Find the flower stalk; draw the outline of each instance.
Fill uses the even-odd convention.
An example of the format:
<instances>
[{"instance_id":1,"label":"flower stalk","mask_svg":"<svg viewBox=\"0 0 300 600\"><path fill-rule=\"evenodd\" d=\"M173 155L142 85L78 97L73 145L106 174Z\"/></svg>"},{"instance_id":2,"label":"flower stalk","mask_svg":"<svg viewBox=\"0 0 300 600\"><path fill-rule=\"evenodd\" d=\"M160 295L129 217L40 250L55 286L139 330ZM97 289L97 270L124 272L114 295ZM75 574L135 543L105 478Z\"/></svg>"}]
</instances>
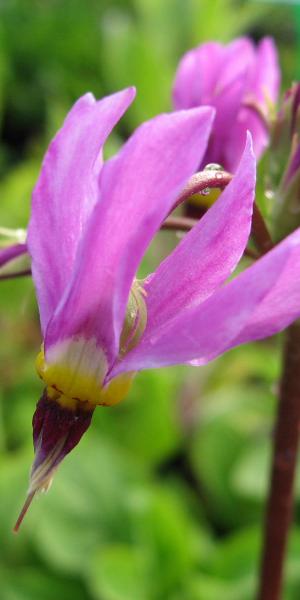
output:
<instances>
[{"instance_id":1,"label":"flower stalk","mask_svg":"<svg viewBox=\"0 0 300 600\"><path fill-rule=\"evenodd\" d=\"M300 364L300 322L297 321L286 329L286 338L284 352L283 370L273 448L272 471L268 503L267 504L264 539L258 600L280 600L283 578L284 560L286 551L289 528L293 512L293 494L299 441L300 421L300 380L299 376Z\"/></svg>"},{"instance_id":2,"label":"flower stalk","mask_svg":"<svg viewBox=\"0 0 300 600\"><path fill-rule=\"evenodd\" d=\"M206 191L212 188L216 188L222 190L229 184L232 179L232 174L228 173L227 171L215 169L204 169L204 170L196 173L192 176L178 197L172 209L172 211L185 201L195 194L204 194L205 196Z\"/></svg>"},{"instance_id":3,"label":"flower stalk","mask_svg":"<svg viewBox=\"0 0 300 600\"><path fill-rule=\"evenodd\" d=\"M24 270L14 271L7 273L0 274L0 281L6 280L13 279L26 276L31 276L31 269L22 269Z\"/></svg>"},{"instance_id":4,"label":"flower stalk","mask_svg":"<svg viewBox=\"0 0 300 600\"><path fill-rule=\"evenodd\" d=\"M198 220L183 216L169 216L163 223L161 227L162 230L167 230L181 232L188 232L197 224Z\"/></svg>"},{"instance_id":5,"label":"flower stalk","mask_svg":"<svg viewBox=\"0 0 300 600\"><path fill-rule=\"evenodd\" d=\"M264 254L268 252L272 249L274 245L270 234L265 221L256 202L255 202L253 207L252 226L251 230L251 234L256 245L261 254Z\"/></svg>"}]
</instances>

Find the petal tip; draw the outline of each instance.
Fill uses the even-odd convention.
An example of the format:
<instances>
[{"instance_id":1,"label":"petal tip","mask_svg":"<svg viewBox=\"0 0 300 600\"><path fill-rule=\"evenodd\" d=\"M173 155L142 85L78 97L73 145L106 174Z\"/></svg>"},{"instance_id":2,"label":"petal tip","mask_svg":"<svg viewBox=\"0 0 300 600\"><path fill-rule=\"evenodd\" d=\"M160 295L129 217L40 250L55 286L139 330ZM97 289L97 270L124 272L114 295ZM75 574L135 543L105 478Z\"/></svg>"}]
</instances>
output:
<instances>
[{"instance_id":1,"label":"petal tip","mask_svg":"<svg viewBox=\"0 0 300 600\"><path fill-rule=\"evenodd\" d=\"M216 112L215 108L211 106L200 106L200 107L178 110L171 114L175 116L176 115L178 119L182 119L182 123L190 124L193 125L193 129L197 129L202 130L202 134L209 136L215 118Z\"/></svg>"},{"instance_id":2,"label":"petal tip","mask_svg":"<svg viewBox=\"0 0 300 600\"><path fill-rule=\"evenodd\" d=\"M128 87L123 89L115 93L111 98L113 98L113 97L119 101L120 100L124 107L124 109L123 113L124 113L133 101L135 99L136 93L136 87L134 86L130 86Z\"/></svg>"},{"instance_id":3,"label":"petal tip","mask_svg":"<svg viewBox=\"0 0 300 600\"><path fill-rule=\"evenodd\" d=\"M246 137L245 150L248 150L253 156L255 159L253 144L253 137L250 130L247 130L246 133Z\"/></svg>"},{"instance_id":4,"label":"petal tip","mask_svg":"<svg viewBox=\"0 0 300 600\"><path fill-rule=\"evenodd\" d=\"M127 89L128 95L134 99L136 95L137 91L136 87L134 86L129 86Z\"/></svg>"}]
</instances>

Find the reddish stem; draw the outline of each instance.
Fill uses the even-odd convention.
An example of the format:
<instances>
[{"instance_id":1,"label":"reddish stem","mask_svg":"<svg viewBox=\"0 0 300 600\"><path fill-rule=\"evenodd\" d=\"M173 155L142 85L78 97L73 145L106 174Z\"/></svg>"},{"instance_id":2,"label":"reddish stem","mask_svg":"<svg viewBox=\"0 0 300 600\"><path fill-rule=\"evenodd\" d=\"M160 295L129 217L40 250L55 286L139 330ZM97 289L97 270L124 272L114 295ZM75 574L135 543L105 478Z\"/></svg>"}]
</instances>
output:
<instances>
[{"instance_id":1,"label":"reddish stem","mask_svg":"<svg viewBox=\"0 0 300 600\"><path fill-rule=\"evenodd\" d=\"M183 202L193 195L197 194L202 192L208 188L218 188L222 189L226 187L232 178L231 174L225 171L217 170L204 170L197 173L192 176L185 187L181 192L171 210L171 212L178 206Z\"/></svg>"},{"instance_id":2,"label":"reddish stem","mask_svg":"<svg viewBox=\"0 0 300 600\"><path fill-rule=\"evenodd\" d=\"M185 187L180 194L172 208L171 212L186 200L195 194L200 193L209 188L217 188L224 189L232 179L232 174L225 171L209 170L204 170L197 173L192 176ZM265 254L272 249L274 245L272 239L265 221L256 202L254 204L252 222L251 234L257 248L261 254ZM176 229L176 226L165 227L165 223L162 228Z\"/></svg>"},{"instance_id":3,"label":"reddish stem","mask_svg":"<svg viewBox=\"0 0 300 600\"><path fill-rule=\"evenodd\" d=\"M29 276L32 274L31 269L26 269L18 271L8 273L0 274L0 281L3 280L7 280L11 279L25 276Z\"/></svg>"},{"instance_id":4,"label":"reddish stem","mask_svg":"<svg viewBox=\"0 0 300 600\"><path fill-rule=\"evenodd\" d=\"M280 600L281 596L284 563L288 534L293 512L293 491L299 440L300 422L300 322L296 322L287 329L284 353L284 360L276 427L273 445L273 458L271 482L267 507L259 593L258 600Z\"/></svg>"},{"instance_id":5,"label":"reddish stem","mask_svg":"<svg viewBox=\"0 0 300 600\"><path fill-rule=\"evenodd\" d=\"M164 230L179 231L188 232L198 223L198 220L182 216L169 216L164 222L160 228Z\"/></svg>"},{"instance_id":6,"label":"reddish stem","mask_svg":"<svg viewBox=\"0 0 300 600\"><path fill-rule=\"evenodd\" d=\"M266 224L266 223L255 201L253 211L252 223L251 234L256 245L258 250L263 254L264 254L271 250L274 245Z\"/></svg>"}]
</instances>

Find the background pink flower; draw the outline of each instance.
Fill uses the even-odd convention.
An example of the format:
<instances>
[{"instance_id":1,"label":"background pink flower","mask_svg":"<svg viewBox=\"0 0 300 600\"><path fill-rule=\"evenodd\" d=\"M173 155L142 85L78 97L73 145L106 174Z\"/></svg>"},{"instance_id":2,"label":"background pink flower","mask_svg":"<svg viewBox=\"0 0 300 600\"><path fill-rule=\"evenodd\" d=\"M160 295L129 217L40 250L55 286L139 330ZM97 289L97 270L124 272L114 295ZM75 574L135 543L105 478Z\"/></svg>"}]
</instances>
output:
<instances>
[{"instance_id":1,"label":"background pink flower","mask_svg":"<svg viewBox=\"0 0 300 600\"><path fill-rule=\"evenodd\" d=\"M280 81L280 73L276 48L273 39L266 37L256 47L251 39L244 37L236 40L225 46L217 42L207 42L187 52L180 61L175 78L173 93L174 108L179 109L211 104L216 110L216 117L207 150L201 164L216 163L220 164L229 171L235 172L245 144L246 130L251 131L255 155L258 160L267 145L269 137L268 128L272 107L278 97Z\"/></svg>"}]
</instances>

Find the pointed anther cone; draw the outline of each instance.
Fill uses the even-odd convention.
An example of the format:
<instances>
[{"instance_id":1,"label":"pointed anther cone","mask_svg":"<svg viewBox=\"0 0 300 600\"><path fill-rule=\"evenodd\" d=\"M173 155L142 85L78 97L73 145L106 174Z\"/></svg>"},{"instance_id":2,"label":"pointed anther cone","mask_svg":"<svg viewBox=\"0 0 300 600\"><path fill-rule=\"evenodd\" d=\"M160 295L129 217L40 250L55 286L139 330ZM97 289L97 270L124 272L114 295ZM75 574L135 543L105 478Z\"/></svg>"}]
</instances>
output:
<instances>
[{"instance_id":1,"label":"pointed anther cone","mask_svg":"<svg viewBox=\"0 0 300 600\"><path fill-rule=\"evenodd\" d=\"M35 456L31 471L30 482L29 488L26 499L15 525L13 531L17 533L36 493L40 491L45 491L50 487L53 476L59 464L64 458L78 443L84 433L90 425L94 409L87 407L79 401L74 403L74 408L63 406L59 403L60 399L58 395L55 399L48 396L46 389L37 405L33 418L33 437Z\"/></svg>"}]
</instances>

